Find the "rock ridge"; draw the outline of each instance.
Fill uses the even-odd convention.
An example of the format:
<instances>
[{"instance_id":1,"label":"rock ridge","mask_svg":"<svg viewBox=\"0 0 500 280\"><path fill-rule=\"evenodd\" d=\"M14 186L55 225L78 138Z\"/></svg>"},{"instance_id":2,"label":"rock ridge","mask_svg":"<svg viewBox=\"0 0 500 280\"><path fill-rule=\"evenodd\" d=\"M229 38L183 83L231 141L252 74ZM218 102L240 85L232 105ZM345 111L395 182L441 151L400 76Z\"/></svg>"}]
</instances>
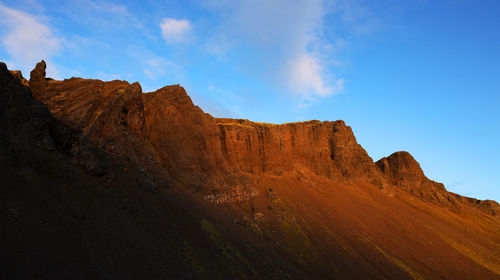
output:
<instances>
[{"instance_id":1,"label":"rock ridge","mask_svg":"<svg viewBox=\"0 0 500 280\"><path fill-rule=\"evenodd\" d=\"M109 151L120 151L121 155L128 156L153 170L161 166L171 180L205 194L205 197L223 197L228 199L217 199L217 203L248 200L255 196L256 190L252 187L263 173L278 176L296 176L303 177L318 176L341 182L352 181L365 181L391 194L393 186L427 201L458 211L463 203L470 205L486 213L495 214L496 204L482 201L478 202L447 192L444 186L427 178L416 160L407 152L397 152L376 162L367 153L357 142L351 128L343 120L322 122L317 120L280 124L260 123L242 119L214 118L193 103L183 87L179 85L166 86L153 92L143 93L138 83L129 84L125 81L114 81L106 82L76 78L60 81L46 78L46 63L42 60L31 73L29 84L35 98L47 105L54 116L73 129L82 130L85 135Z\"/></svg>"}]
</instances>

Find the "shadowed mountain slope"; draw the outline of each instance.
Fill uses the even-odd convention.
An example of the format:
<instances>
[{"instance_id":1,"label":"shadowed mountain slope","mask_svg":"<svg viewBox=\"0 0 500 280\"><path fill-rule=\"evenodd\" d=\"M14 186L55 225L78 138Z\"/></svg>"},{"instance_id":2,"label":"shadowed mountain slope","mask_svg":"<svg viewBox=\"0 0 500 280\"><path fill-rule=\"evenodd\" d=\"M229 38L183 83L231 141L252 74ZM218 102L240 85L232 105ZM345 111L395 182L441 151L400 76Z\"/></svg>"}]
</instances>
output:
<instances>
[{"instance_id":1,"label":"shadowed mountain slope","mask_svg":"<svg viewBox=\"0 0 500 280\"><path fill-rule=\"evenodd\" d=\"M327 122L312 121L277 125L240 120L214 118L193 104L183 88L177 85L165 87L154 92L143 93L138 83L130 84L124 81L106 82L76 78L59 81L46 78L43 60L31 73L29 88L20 74L10 72L2 65L1 112L2 127L10 127L1 131L2 187L2 228L4 259L2 273L19 276L36 275L40 278L50 278L59 274L98 278L279 279L287 278L308 279L500 279L500 208L497 202L476 200L448 192L443 185L427 178L418 164L408 152L397 152L375 163L358 143L350 128L343 121Z\"/></svg>"}]
</instances>

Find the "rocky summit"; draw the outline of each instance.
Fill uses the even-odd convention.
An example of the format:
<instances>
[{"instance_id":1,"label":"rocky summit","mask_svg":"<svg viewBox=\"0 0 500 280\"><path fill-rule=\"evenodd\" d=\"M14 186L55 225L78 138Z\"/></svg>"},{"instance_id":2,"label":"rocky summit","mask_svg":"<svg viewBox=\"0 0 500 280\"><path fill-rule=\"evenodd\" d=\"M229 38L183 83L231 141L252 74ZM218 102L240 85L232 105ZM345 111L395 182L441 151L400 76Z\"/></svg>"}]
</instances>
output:
<instances>
[{"instance_id":1,"label":"rocky summit","mask_svg":"<svg viewBox=\"0 0 500 280\"><path fill-rule=\"evenodd\" d=\"M46 77L46 63L38 63L27 81L19 71L9 71L4 63L0 63L0 248L1 252L0 275L2 279L345 279L500 279L500 206L496 201L475 199L448 192L443 184L435 182L426 177L418 162L408 152L398 152L374 162L357 141L350 127L343 121L324 122L316 121L280 124L259 123L241 119L214 118L195 105L180 85L169 86L145 94L138 83L73 78L60 81Z\"/></svg>"}]
</instances>

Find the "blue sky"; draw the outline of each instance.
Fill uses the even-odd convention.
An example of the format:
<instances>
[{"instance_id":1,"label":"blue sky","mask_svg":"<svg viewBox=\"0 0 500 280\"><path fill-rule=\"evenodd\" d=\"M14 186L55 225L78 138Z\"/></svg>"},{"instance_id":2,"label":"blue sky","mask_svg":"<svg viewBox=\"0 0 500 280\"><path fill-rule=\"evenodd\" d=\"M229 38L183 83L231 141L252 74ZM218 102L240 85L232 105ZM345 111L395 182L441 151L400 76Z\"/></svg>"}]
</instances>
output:
<instances>
[{"instance_id":1,"label":"blue sky","mask_svg":"<svg viewBox=\"0 0 500 280\"><path fill-rule=\"evenodd\" d=\"M352 127L359 142L375 160L399 150L409 151L420 163L428 177L444 183L450 191L479 198L500 200L500 25L500 1L444 0L396 0L374 1L281 0L129 1L120 2L89 0L55 1L17 0L0 2L0 60L7 62L10 69L21 69L26 77L37 61L44 58L48 63L48 75L58 79L76 76L108 80L117 79L140 82L144 91L151 91L166 85L179 83L185 87L195 103L214 116L244 118L256 121L278 123L315 119L324 120L344 119Z\"/></svg>"}]
</instances>

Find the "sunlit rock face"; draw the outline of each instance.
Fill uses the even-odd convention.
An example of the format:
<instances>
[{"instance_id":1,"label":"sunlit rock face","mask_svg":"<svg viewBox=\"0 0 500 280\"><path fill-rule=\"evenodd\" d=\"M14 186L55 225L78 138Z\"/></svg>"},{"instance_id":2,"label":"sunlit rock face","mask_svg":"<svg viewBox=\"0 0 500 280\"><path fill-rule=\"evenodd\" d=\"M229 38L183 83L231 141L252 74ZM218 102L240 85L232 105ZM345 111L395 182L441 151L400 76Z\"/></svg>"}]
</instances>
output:
<instances>
[{"instance_id":1,"label":"sunlit rock face","mask_svg":"<svg viewBox=\"0 0 500 280\"><path fill-rule=\"evenodd\" d=\"M155 147L167 165L171 165L194 185L205 187L218 186L245 185L250 177L266 173L280 175L300 172L304 172L339 180L374 176L378 176L378 171L371 159L357 142L350 128L345 125L343 121L331 122L323 122L315 121L278 125L252 122L247 120L219 119L212 117L193 104L183 88L178 86L169 86L154 92L144 94L145 120L146 118L145 135Z\"/></svg>"},{"instance_id":2,"label":"sunlit rock face","mask_svg":"<svg viewBox=\"0 0 500 280\"><path fill-rule=\"evenodd\" d=\"M237 187L248 188L254 177L262 173L281 174L298 173L309 173L337 180L356 179L380 176L372 160L357 142L351 130L343 121L329 122L312 121L279 125L256 123L245 120L217 119L203 112L199 107L195 106L183 88L179 86L168 86L154 92L142 94L140 86L122 81L106 82L76 78L60 81L45 78L46 65L42 60L32 72L30 81L34 97L47 105L55 117L74 129L83 131L85 135L110 149L110 143L114 143L122 149L131 142L135 142L134 134L148 141L166 169L170 171L172 176L198 189L221 189Z\"/></svg>"}]
</instances>

